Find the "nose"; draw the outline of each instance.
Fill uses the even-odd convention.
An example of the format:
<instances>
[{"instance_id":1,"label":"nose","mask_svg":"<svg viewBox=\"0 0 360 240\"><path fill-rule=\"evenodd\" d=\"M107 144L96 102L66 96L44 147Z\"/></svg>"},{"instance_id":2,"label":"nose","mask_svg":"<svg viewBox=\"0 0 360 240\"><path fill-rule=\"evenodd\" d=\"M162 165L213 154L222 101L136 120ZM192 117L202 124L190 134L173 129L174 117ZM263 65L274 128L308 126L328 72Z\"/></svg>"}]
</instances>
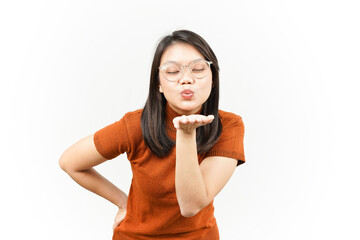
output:
<instances>
[{"instance_id":1,"label":"nose","mask_svg":"<svg viewBox=\"0 0 360 240\"><path fill-rule=\"evenodd\" d=\"M193 77L190 73L190 70L188 66L184 66L186 67L183 69L184 72L182 77L180 78L179 83L182 84L192 84L194 82L194 78Z\"/></svg>"}]
</instances>

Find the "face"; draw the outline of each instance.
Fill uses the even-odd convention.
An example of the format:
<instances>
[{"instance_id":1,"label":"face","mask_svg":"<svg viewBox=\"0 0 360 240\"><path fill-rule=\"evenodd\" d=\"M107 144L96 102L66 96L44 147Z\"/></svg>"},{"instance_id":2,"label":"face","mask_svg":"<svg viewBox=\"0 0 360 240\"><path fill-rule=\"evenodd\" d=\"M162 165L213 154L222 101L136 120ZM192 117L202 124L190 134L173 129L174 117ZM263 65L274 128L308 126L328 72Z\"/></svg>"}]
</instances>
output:
<instances>
[{"instance_id":1,"label":"face","mask_svg":"<svg viewBox=\"0 0 360 240\"><path fill-rule=\"evenodd\" d=\"M201 109L202 105L208 98L211 92L212 86L212 75L211 71L206 77L199 79L192 76L186 67L182 78L177 81L173 82L167 80L159 72L159 81L160 79L159 91L163 93L171 108L180 114L185 115L195 114L197 111ZM174 61L182 65L188 65L193 61L199 59L205 59L204 57L196 48L189 44L183 43L175 43L167 48L162 55L160 65L161 66L170 61ZM183 90L191 90L187 92Z\"/></svg>"}]
</instances>

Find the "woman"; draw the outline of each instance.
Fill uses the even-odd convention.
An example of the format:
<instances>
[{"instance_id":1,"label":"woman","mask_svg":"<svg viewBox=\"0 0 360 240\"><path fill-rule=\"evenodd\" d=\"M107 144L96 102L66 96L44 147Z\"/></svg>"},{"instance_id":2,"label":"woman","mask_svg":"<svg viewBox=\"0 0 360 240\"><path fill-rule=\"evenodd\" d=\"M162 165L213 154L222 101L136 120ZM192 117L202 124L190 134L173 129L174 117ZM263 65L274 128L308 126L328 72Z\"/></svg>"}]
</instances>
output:
<instances>
[{"instance_id":1,"label":"woman","mask_svg":"<svg viewBox=\"0 0 360 240\"><path fill-rule=\"evenodd\" d=\"M162 38L157 47L154 57L151 71L149 95L144 108L127 113L119 120L101 129L76 143L64 152L59 161L60 166L80 185L117 205L119 209L114 222L113 240L126 239L219 239L219 233L214 215L213 200L229 180L237 166L245 162L243 145L244 127L241 117L232 113L218 110L219 90L219 68L216 56L204 39L195 33L187 30L180 30ZM133 177L128 196L93 169L93 167L107 160L115 158L126 151L132 169Z\"/></svg>"}]
</instances>

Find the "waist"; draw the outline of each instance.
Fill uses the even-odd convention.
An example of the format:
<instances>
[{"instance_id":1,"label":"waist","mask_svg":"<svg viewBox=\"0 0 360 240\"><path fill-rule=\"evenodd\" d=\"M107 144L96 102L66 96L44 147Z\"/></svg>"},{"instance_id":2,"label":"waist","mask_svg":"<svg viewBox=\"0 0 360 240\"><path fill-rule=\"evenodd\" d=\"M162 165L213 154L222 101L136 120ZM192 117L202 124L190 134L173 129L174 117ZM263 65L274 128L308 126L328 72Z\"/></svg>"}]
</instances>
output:
<instances>
[{"instance_id":1,"label":"waist","mask_svg":"<svg viewBox=\"0 0 360 240\"><path fill-rule=\"evenodd\" d=\"M215 219L213 226L205 227L196 230L183 232L171 233L166 233L166 231L163 233L155 233L151 234L147 233L141 233L141 231L134 232L126 230L127 229L117 228L115 229L112 240L147 240L151 239L155 240L159 239L176 240L219 240L219 232L217 224ZM139 230L142 228L139 226Z\"/></svg>"}]
</instances>

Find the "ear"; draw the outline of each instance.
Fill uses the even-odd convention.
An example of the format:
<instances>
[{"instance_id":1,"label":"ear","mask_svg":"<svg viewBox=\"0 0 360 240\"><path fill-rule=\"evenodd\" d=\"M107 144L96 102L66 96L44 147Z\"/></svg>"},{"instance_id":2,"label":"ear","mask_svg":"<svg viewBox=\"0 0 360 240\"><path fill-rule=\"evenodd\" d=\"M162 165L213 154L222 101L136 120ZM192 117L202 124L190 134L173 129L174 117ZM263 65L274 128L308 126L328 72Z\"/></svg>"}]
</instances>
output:
<instances>
[{"instance_id":1,"label":"ear","mask_svg":"<svg viewBox=\"0 0 360 240\"><path fill-rule=\"evenodd\" d=\"M160 84L159 87L159 92L162 93L163 93L163 90Z\"/></svg>"}]
</instances>

